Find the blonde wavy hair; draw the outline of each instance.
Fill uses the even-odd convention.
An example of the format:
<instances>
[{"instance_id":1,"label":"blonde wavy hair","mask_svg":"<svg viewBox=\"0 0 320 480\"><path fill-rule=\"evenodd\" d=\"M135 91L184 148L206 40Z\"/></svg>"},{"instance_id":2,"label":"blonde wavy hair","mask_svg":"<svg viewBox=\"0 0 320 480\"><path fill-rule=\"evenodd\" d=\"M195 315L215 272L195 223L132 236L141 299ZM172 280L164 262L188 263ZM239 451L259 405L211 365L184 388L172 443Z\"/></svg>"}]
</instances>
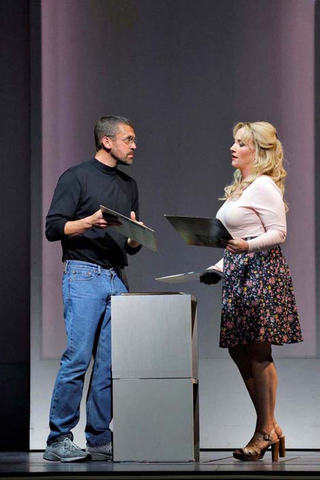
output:
<instances>
[{"instance_id":1,"label":"blonde wavy hair","mask_svg":"<svg viewBox=\"0 0 320 480\"><path fill-rule=\"evenodd\" d=\"M285 179L287 174L283 166L283 149L274 126L267 122L238 122L233 129L233 136L235 137L237 132L243 128L241 139L247 145L251 139L255 149L255 157L252 166L251 174L244 181L241 172L238 168L234 174L234 181L224 189L225 193L223 200L240 196L245 189L259 176L264 175L268 175L276 184L284 196L285 186ZM285 201L286 209L288 208Z\"/></svg>"}]
</instances>

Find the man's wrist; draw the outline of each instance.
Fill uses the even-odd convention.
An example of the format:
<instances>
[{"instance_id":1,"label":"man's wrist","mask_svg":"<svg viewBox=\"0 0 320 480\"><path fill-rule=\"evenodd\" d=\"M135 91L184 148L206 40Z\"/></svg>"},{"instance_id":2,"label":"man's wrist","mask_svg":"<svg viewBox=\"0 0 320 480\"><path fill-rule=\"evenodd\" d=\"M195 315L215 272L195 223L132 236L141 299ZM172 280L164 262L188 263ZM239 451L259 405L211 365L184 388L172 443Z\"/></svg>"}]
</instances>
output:
<instances>
[{"instance_id":1,"label":"man's wrist","mask_svg":"<svg viewBox=\"0 0 320 480\"><path fill-rule=\"evenodd\" d=\"M77 235L82 233L90 229L93 225L90 220L91 220L91 217L87 217L85 218L73 221L67 221L64 227L64 231L65 235Z\"/></svg>"},{"instance_id":2,"label":"man's wrist","mask_svg":"<svg viewBox=\"0 0 320 480\"><path fill-rule=\"evenodd\" d=\"M92 228L93 225L92 220L92 215L87 217L86 217L80 220L84 228L88 229Z\"/></svg>"},{"instance_id":3,"label":"man's wrist","mask_svg":"<svg viewBox=\"0 0 320 480\"><path fill-rule=\"evenodd\" d=\"M136 248L140 247L140 243L137 242L129 238L127 240L127 245L131 248Z\"/></svg>"}]
</instances>

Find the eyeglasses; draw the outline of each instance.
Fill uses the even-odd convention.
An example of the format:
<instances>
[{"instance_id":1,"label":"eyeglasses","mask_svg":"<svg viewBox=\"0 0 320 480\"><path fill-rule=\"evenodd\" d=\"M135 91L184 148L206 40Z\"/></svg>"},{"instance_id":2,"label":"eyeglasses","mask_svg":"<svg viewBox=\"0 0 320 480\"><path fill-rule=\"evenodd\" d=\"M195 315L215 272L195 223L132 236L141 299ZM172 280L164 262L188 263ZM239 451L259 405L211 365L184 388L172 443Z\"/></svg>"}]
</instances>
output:
<instances>
[{"instance_id":1,"label":"eyeglasses","mask_svg":"<svg viewBox=\"0 0 320 480\"><path fill-rule=\"evenodd\" d=\"M134 143L136 147L138 143L138 141L137 137L127 136L129 137L123 138L119 137L116 135L107 135L107 137L112 138L117 138L124 142L124 143L128 145L133 145Z\"/></svg>"}]
</instances>

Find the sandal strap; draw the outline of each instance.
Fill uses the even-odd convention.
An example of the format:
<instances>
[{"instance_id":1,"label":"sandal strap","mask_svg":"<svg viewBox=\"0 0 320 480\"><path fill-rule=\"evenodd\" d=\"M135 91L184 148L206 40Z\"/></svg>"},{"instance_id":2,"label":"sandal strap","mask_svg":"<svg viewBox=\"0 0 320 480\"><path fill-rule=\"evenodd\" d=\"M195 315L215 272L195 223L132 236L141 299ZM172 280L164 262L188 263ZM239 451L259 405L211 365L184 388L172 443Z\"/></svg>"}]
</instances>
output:
<instances>
[{"instance_id":1,"label":"sandal strap","mask_svg":"<svg viewBox=\"0 0 320 480\"><path fill-rule=\"evenodd\" d=\"M264 450L270 446L270 445L278 440L278 438L275 432L275 431L274 427L269 434L255 434L249 442L245 447L238 451L242 452L247 455L255 455L261 453L262 450ZM260 442L268 442L268 445L263 448L261 448L258 446Z\"/></svg>"}]
</instances>

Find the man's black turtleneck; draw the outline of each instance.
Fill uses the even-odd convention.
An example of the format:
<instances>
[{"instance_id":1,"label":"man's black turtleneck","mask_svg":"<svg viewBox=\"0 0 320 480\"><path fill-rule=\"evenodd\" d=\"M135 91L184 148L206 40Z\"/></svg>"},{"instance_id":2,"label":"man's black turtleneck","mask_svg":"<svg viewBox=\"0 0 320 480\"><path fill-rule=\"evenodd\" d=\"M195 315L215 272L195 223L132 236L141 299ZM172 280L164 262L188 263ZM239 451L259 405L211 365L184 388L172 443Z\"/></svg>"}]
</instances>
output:
<instances>
[{"instance_id":1,"label":"man's black turtleneck","mask_svg":"<svg viewBox=\"0 0 320 480\"><path fill-rule=\"evenodd\" d=\"M130 248L127 244L127 238L117 232L117 227L112 227L105 229L94 227L77 236L65 236L64 227L67 222L81 219L89 216L96 212L103 205L124 215L130 217L130 212L134 211L138 220L139 211L138 192L136 181L116 168L109 167L94 158L69 169L60 177L54 194L50 209L46 218L46 236L49 241L61 240L63 252L62 260L78 260L97 264L105 268L118 266L122 267L127 265L127 258L126 253L133 254L137 253L140 248Z\"/></svg>"}]
</instances>

